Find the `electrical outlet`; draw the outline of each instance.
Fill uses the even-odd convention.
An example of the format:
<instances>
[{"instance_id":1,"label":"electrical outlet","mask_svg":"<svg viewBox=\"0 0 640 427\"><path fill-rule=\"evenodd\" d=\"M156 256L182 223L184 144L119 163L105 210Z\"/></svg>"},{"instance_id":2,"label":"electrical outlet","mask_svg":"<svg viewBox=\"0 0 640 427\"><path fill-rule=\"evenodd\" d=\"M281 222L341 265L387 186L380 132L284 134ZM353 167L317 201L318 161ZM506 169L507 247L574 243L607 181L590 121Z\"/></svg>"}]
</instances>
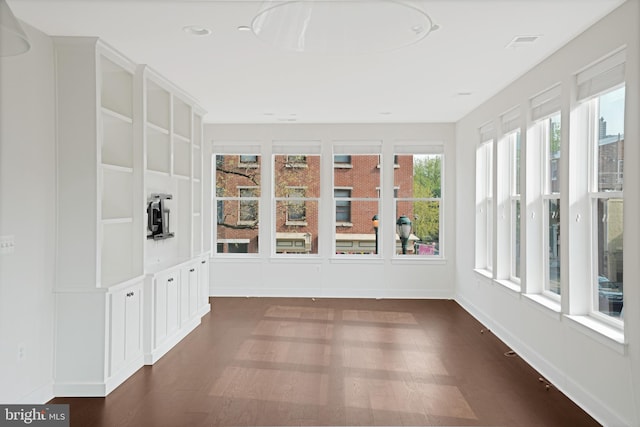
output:
<instances>
[{"instance_id":1,"label":"electrical outlet","mask_svg":"<svg viewBox=\"0 0 640 427\"><path fill-rule=\"evenodd\" d=\"M17 358L18 356L18 361L23 361L25 358L26 354L25 347L24 343L20 343L18 346L18 351Z\"/></svg>"},{"instance_id":2,"label":"electrical outlet","mask_svg":"<svg viewBox=\"0 0 640 427\"><path fill-rule=\"evenodd\" d=\"M12 235L8 235L4 236L0 236L0 254L4 254L13 253L15 250L15 237Z\"/></svg>"}]
</instances>

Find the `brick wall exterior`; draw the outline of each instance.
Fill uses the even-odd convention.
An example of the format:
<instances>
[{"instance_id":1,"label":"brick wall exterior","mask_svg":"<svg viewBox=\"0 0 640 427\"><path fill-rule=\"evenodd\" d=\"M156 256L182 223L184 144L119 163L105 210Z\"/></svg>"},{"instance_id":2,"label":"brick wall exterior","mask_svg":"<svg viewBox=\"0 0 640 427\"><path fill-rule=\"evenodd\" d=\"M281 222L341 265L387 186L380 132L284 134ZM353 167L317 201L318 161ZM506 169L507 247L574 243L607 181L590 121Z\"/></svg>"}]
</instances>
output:
<instances>
[{"instance_id":1,"label":"brick wall exterior","mask_svg":"<svg viewBox=\"0 0 640 427\"><path fill-rule=\"evenodd\" d=\"M238 187L252 187L260 182L260 169L271 166L258 156L258 164L241 163L239 155L226 155L217 157L216 192L218 196L237 198L224 201L224 220L217 225L217 241L233 241L244 240L248 241L248 252L253 253L258 252L258 223L239 222L240 191ZM371 202L351 201L351 221L337 227L336 232L348 234L373 234L372 217L377 214L381 217L378 207L377 199L381 185L379 155L351 155L351 164L334 167L334 187L351 189L351 198L370 198ZM320 198L320 155L305 156L304 162L299 158L280 155L274 157L275 197L287 197L291 187L304 188L305 198ZM290 221L287 214L287 201L276 202L276 215L275 220L277 233L309 233L311 237L311 253L317 253L318 245L318 202L309 200L305 204L305 221ZM413 156L409 155L396 156L396 164L394 170L394 185L400 198L413 197ZM398 202L398 215L405 215L412 219L412 206L410 202ZM221 251L226 252L234 251L233 244L225 244ZM271 192L271 189L262 188L256 193L258 197L263 191ZM394 195L385 195L387 199ZM261 206L266 209L271 207Z\"/></svg>"}]
</instances>

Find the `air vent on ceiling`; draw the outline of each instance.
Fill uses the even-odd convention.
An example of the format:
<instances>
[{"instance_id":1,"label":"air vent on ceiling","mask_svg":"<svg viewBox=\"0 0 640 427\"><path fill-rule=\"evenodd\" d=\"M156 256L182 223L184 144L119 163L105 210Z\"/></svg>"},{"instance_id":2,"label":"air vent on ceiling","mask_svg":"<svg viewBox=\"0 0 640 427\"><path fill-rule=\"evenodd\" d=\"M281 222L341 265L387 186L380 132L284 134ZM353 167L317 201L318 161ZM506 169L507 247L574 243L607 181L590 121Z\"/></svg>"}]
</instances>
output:
<instances>
[{"instance_id":1,"label":"air vent on ceiling","mask_svg":"<svg viewBox=\"0 0 640 427\"><path fill-rule=\"evenodd\" d=\"M504 47L509 48L517 48L522 47L529 46L536 42L540 37L539 35L521 35L515 37Z\"/></svg>"}]
</instances>

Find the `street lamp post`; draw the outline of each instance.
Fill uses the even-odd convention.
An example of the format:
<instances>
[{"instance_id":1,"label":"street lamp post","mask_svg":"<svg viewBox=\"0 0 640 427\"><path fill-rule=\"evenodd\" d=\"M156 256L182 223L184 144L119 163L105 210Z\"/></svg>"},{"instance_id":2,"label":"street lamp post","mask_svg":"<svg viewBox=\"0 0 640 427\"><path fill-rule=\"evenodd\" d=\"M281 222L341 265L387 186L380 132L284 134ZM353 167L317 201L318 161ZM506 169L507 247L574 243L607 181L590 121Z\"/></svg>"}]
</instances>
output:
<instances>
[{"instance_id":1,"label":"street lamp post","mask_svg":"<svg viewBox=\"0 0 640 427\"><path fill-rule=\"evenodd\" d=\"M400 238L402 247L402 254L407 254L407 243L411 233L412 223L410 219L403 215L398 218L396 225L397 225L397 232Z\"/></svg>"},{"instance_id":2,"label":"street lamp post","mask_svg":"<svg viewBox=\"0 0 640 427\"><path fill-rule=\"evenodd\" d=\"M372 223L374 228L375 236L375 254L378 254L378 231L379 221L378 216L376 213L372 218Z\"/></svg>"}]
</instances>

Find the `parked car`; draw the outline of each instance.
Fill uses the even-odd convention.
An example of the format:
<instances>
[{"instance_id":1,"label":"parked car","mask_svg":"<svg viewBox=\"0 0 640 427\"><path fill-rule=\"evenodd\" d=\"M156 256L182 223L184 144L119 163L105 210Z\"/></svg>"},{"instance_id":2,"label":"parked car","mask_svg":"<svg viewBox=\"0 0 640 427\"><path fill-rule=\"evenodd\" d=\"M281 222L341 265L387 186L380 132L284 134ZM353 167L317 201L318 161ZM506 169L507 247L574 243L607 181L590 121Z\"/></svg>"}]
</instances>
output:
<instances>
[{"instance_id":1,"label":"parked car","mask_svg":"<svg viewBox=\"0 0 640 427\"><path fill-rule=\"evenodd\" d=\"M620 316L623 308L623 292L619 283L613 282L604 276L598 276L598 285L599 305L598 310L603 313L613 316Z\"/></svg>"}]
</instances>

